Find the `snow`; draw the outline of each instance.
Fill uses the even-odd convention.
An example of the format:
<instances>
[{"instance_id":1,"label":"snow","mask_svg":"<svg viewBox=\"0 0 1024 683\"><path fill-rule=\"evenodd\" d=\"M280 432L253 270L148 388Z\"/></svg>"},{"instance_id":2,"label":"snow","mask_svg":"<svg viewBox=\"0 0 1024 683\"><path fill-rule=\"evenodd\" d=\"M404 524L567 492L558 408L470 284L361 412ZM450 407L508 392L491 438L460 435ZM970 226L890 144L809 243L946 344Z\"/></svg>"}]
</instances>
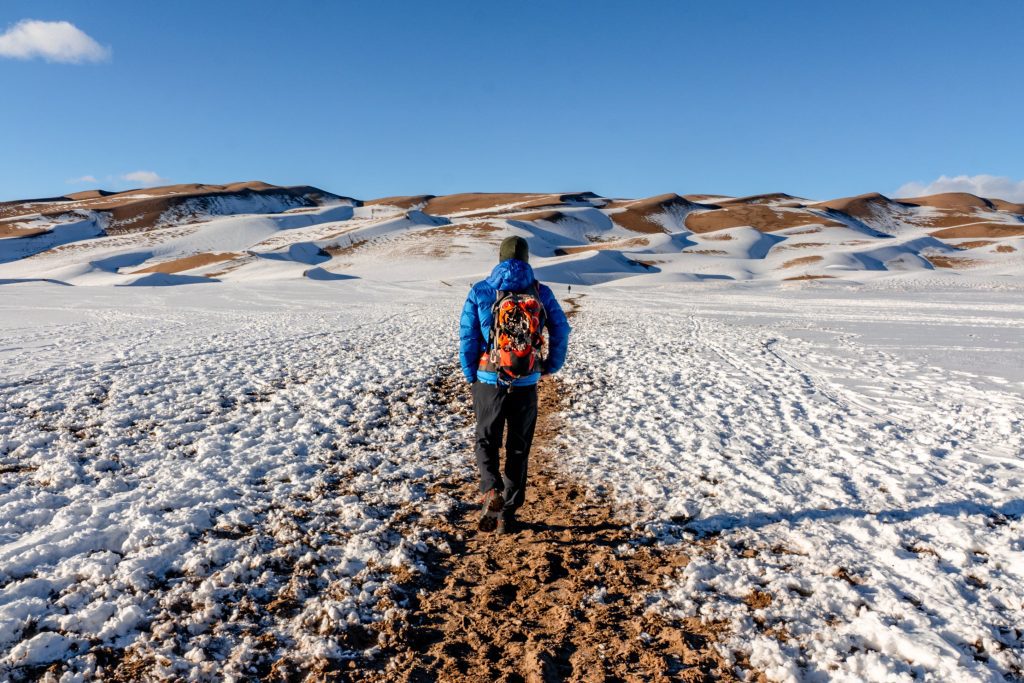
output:
<instances>
[{"instance_id":1,"label":"snow","mask_svg":"<svg viewBox=\"0 0 1024 683\"><path fill-rule=\"evenodd\" d=\"M266 216L217 219L200 247L231 250L253 239L271 240L237 279L198 287L61 287L34 282L0 287L0 677L20 677L55 662L67 681L99 677L101 646L149 658L155 677L204 680L251 677L269 658L309 664L374 654L373 625L404 610L400 577L427 571L426 551L451 552L429 521L461 504L432 485L473 470L467 424L438 399L440 378L455 376L456 323L468 282L487 272L494 247L467 239L464 261L407 253L346 268L318 256L332 230L372 231L394 248L413 234L444 227L410 212L373 222L357 209L350 218L302 214L308 228L286 229ZM567 366L561 463L565 473L612 500L637 537L680 548L691 557L649 600L652 611L724 622L723 655L765 673L770 680L1013 680L1024 668L1020 615L1024 601L1024 289L1017 280L915 271L867 282L748 283L703 281L681 266L654 273L616 252L589 252L537 260L538 274L561 296L582 294ZM132 282L115 271L153 258L169 240L192 240L190 227L147 248L105 247L92 256L94 276ZM721 260L744 261L761 238L739 227L730 241L698 240L733 251ZM139 285L208 280L194 274L152 277ZM755 610L746 601L754 589L771 599Z\"/></svg>"},{"instance_id":2,"label":"snow","mask_svg":"<svg viewBox=\"0 0 1024 683\"><path fill-rule=\"evenodd\" d=\"M754 288L742 290L600 290L586 294L565 376L573 397L562 447L566 469L612 495L638 530L693 553L690 564L668 581L653 608L674 615L726 621L733 630L725 654L742 653L772 680L1004 680L1020 673L1024 660L1020 615L1024 599L1024 502L1019 495L1024 485L1024 295L962 292L890 293L809 288L789 292ZM771 605L754 611L743 600L754 589L771 595Z\"/></svg>"},{"instance_id":3,"label":"snow","mask_svg":"<svg viewBox=\"0 0 1024 683\"><path fill-rule=\"evenodd\" d=\"M297 661L353 656L344 639L354 624L378 621L394 605L390 591L395 570L422 571L422 552L437 541L427 527L399 523L415 504L415 516L444 513L454 500L424 493L439 472L466 470L459 418L430 402L431 380L451 360L450 348L424 347L410 368L405 350L416 342L421 326L434 324L454 338L453 299L438 307L423 291L344 291L299 283L282 287L218 287L198 301L188 288L95 290L19 285L17 301L4 297L0 439L0 668L63 662L69 671L85 675L96 669L95 655L77 647L85 642L134 647L166 657L168 676L245 676L250 643L239 632L248 617L236 607L248 600L262 605L308 590L316 596L260 628L275 636Z\"/></svg>"}]
</instances>

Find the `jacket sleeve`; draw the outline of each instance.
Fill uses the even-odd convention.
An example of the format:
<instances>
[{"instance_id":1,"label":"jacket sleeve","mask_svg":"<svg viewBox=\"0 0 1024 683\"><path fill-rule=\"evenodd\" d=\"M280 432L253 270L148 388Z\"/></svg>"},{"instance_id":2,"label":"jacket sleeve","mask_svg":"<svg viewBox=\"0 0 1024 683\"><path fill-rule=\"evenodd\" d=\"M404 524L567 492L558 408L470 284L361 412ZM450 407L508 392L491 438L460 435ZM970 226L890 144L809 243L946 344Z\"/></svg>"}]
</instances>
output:
<instances>
[{"instance_id":1,"label":"jacket sleeve","mask_svg":"<svg viewBox=\"0 0 1024 683\"><path fill-rule=\"evenodd\" d=\"M475 289L471 289L464 304L460 320L460 361L463 373L467 381L471 383L476 380L476 374L482 347L477 301Z\"/></svg>"},{"instance_id":2,"label":"jacket sleeve","mask_svg":"<svg viewBox=\"0 0 1024 683\"><path fill-rule=\"evenodd\" d=\"M557 299L549 287L542 285L540 289L541 302L544 306L547 318L546 323L549 335L548 355L545 364L545 373L555 373L563 366L567 353L569 336L571 328L565 315Z\"/></svg>"}]
</instances>

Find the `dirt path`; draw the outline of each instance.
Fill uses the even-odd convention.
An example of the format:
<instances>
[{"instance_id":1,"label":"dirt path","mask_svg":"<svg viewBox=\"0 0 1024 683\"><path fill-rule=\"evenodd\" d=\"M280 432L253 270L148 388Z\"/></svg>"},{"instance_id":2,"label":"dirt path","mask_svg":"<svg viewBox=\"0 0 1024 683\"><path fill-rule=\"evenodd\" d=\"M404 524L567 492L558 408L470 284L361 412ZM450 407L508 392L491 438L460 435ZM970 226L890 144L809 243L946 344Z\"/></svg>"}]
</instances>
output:
<instances>
[{"instance_id":1,"label":"dirt path","mask_svg":"<svg viewBox=\"0 0 1024 683\"><path fill-rule=\"evenodd\" d=\"M521 515L523 529L513 536L476 532L479 493L474 480L446 481L437 487L466 502L440 526L454 552L429 558L433 570L426 580L409 584L409 617L385 627L384 670L351 672L357 679L387 681L705 681L736 680L712 646L715 629L696 620L670 621L645 613L646 596L660 588L663 576L688 563L685 554L655 547L616 519L608 503L591 498L583 488L564 478L557 469L557 437L562 427L557 415L566 390L557 380L545 379L540 386L540 416L530 466L530 486ZM462 381L455 378L438 385L438 399L473 418L468 394Z\"/></svg>"}]
</instances>

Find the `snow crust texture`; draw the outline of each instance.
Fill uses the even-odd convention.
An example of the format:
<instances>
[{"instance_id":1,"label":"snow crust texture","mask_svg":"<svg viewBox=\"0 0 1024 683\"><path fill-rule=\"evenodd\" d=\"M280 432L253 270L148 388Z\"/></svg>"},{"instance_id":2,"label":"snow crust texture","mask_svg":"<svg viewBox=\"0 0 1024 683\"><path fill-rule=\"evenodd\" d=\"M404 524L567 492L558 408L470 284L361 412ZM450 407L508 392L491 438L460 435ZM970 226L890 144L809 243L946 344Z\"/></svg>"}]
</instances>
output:
<instances>
[{"instance_id":1,"label":"snow crust texture","mask_svg":"<svg viewBox=\"0 0 1024 683\"><path fill-rule=\"evenodd\" d=\"M588 296L580 314L565 376L577 401L565 417L574 428L565 432L566 467L611 495L641 529L692 552L691 563L670 578L650 609L728 623L733 634L722 646L727 657L743 656L772 681L988 681L1019 680L1024 662L1021 615L1024 604L1024 381L1019 365L998 376L988 374L1001 354L1020 360L1024 305L1021 298L971 301L970 297L856 297L684 295L663 292Z\"/></svg>"},{"instance_id":2,"label":"snow crust texture","mask_svg":"<svg viewBox=\"0 0 1024 683\"><path fill-rule=\"evenodd\" d=\"M375 646L371 624L403 608L390 595L397 577L423 571L419 557L437 539L408 518L447 510L451 498L425 495L425 486L440 474L468 466L459 418L431 404L430 387L439 366L450 361L451 350L439 344L418 349L415 367L406 358L421 326L437 326L455 336L454 306L427 306L414 294L396 299L298 306L269 299L252 305L186 309L181 296L172 312L121 291L121 310L86 303L77 313L64 309L70 331L48 365L44 354L31 374L21 376L5 359L0 400L0 675L29 676L33 668L64 660L67 680L90 679L103 663L96 654L133 645L134 656L148 660L157 676L203 680L250 677L261 662L278 661L279 671L363 654ZM4 330L2 346L8 349L37 326ZM89 360L98 346L114 358Z\"/></svg>"}]
</instances>

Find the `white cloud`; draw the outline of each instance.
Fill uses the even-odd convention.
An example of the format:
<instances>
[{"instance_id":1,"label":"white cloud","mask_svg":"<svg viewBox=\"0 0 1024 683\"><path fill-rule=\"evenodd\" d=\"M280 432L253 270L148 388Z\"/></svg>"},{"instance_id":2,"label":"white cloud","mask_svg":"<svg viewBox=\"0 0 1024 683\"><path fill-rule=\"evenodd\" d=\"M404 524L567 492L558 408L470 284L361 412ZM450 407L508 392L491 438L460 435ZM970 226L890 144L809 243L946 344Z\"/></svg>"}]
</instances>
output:
<instances>
[{"instance_id":1,"label":"white cloud","mask_svg":"<svg viewBox=\"0 0 1024 683\"><path fill-rule=\"evenodd\" d=\"M944 175L929 183L915 181L904 184L895 192L894 197L915 197L948 192L967 192L981 197L1002 199L1013 202L1024 202L1024 180L1017 181L1007 177L982 174L973 176L961 175L952 177Z\"/></svg>"},{"instance_id":2,"label":"white cloud","mask_svg":"<svg viewBox=\"0 0 1024 683\"><path fill-rule=\"evenodd\" d=\"M64 21L52 22L26 19L15 24L0 36L0 57L23 59L41 58L53 62L75 63L104 61L110 57L110 50L97 42L70 22Z\"/></svg>"},{"instance_id":3,"label":"white cloud","mask_svg":"<svg viewBox=\"0 0 1024 683\"><path fill-rule=\"evenodd\" d=\"M140 170L121 175L121 179L127 181L140 184L145 187L149 187L168 183L167 179L163 178L157 173L153 171Z\"/></svg>"},{"instance_id":4,"label":"white cloud","mask_svg":"<svg viewBox=\"0 0 1024 683\"><path fill-rule=\"evenodd\" d=\"M69 179L65 182L68 184L80 185L81 184L96 184L100 182L95 176L91 175L86 175L76 178Z\"/></svg>"}]
</instances>

